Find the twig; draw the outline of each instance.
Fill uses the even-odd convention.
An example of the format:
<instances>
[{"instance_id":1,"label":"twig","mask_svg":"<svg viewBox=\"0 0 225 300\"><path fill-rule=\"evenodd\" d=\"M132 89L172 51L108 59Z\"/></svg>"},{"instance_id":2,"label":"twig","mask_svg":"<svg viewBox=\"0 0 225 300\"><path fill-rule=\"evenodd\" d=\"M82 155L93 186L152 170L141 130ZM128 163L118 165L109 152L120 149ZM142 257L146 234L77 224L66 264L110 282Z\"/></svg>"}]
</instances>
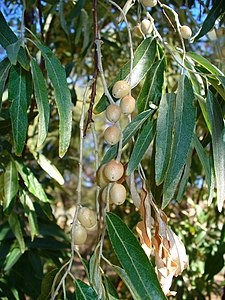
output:
<instances>
[{"instance_id":1,"label":"twig","mask_svg":"<svg viewBox=\"0 0 225 300\"><path fill-rule=\"evenodd\" d=\"M90 102L88 111L88 115L85 128L84 131L84 136L85 138L86 134L89 124L93 122L92 116L94 103L95 102L96 92L97 81L98 73L98 56L96 43L94 43L94 71L92 88ZM94 41L96 41L98 37L98 26L97 7L97 0L93 0L92 3L93 22L94 24Z\"/></svg>"}]
</instances>

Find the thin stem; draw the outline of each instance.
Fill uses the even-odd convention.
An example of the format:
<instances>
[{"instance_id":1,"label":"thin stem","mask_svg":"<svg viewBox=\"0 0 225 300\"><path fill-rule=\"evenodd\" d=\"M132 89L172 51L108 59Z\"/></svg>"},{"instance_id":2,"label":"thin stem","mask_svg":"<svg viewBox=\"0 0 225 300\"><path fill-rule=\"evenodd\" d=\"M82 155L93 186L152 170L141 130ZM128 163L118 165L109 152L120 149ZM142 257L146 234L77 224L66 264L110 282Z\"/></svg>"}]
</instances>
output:
<instances>
[{"instance_id":1,"label":"thin stem","mask_svg":"<svg viewBox=\"0 0 225 300\"><path fill-rule=\"evenodd\" d=\"M121 133L119 142L117 155L116 160L117 161L119 162L121 159L122 154L123 140L123 135L119 122L117 122L117 125L120 130Z\"/></svg>"}]
</instances>

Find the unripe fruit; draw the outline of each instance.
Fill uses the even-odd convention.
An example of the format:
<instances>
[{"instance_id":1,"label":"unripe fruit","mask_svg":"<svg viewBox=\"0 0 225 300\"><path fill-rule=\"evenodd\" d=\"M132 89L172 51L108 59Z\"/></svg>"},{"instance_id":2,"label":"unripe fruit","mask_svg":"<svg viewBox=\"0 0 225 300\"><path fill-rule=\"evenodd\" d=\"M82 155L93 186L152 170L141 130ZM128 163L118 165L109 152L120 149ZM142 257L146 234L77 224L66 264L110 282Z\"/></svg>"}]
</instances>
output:
<instances>
[{"instance_id":1,"label":"unripe fruit","mask_svg":"<svg viewBox=\"0 0 225 300\"><path fill-rule=\"evenodd\" d=\"M121 81L117 81L114 85L112 89L112 93L113 97L117 98L118 99L119 99L125 96L129 93L130 88L129 84L125 81L123 80L119 80Z\"/></svg>"},{"instance_id":2,"label":"unripe fruit","mask_svg":"<svg viewBox=\"0 0 225 300\"><path fill-rule=\"evenodd\" d=\"M119 106L115 104L111 104L107 107L106 112L106 118L111 122L116 123L120 118L121 114L121 110Z\"/></svg>"},{"instance_id":3,"label":"unripe fruit","mask_svg":"<svg viewBox=\"0 0 225 300\"><path fill-rule=\"evenodd\" d=\"M104 173L107 179L114 182L115 181L119 180L123 175L124 171L123 165L119 162L115 160L111 160L111 161L107 163L104 169Z\"/></svg>"},{"instance_id":4,"label":"unripe fruit","mask_svg":"<svg viewBox=\"0 0 225 300\"><path fill-rule=\"evenodd\" d=\"M104 134L104 138L106 142L110 145L114 145L118 143L120 139L121 135L121 130L115 125L109 127L105 130Z\"/></svg>"},{"instance_id":5,"label":"unripe fruit","mask_svg":"<svg viewBox=\"0 0 225 300\"><path fill-rule=\"evenodd\" d=\"M128 95L123 98L122 99L120 103L121 111L124 114L129 114L133 113L135 109L136 103L135 99L131 96Z\"/></svg>"},{"instance_id":6,"label":"unripe fruit","mask_svg":"<svg viewBox=\"0 0 225 300\"><path fill-rule=\"evenodd\" d=\"M103 188L108 185L109 181L106 177L104 173L104 168L106 164L103 164L98 170L96 176L97 185L101 187L102 188Z\"/></svg>"},{"instance_id":7,"label":"unripe fruit","mask_svg":"<svg viewBox=\"0 0 225 300\"><path fill-rule=\"evenodd\" d=\"M96 225L97 223L97 215L95 211L87 207L83 207L79 210L78 215L78 220L80 221L81 225L88 229Z\"/></svg>"},{"instance_id":8,"label":"unripe fruit","mask_svg":"<svg viewBox=\"0 0 225 300\"><path fill-rule=\"evenodd\" d=\"M153 29L152 23L151 21L147 19L143 19L141 23L141 29L144 34L147 35L151 34L151 33Z\"/></svg>"},{"instance_id":9,"label":"unripe fruit","mask_svg":"<svg viewBox=\"0 0 225 300\"><path fill-rule=\"evenodd\" d=\"M107 198L108 186L107 186L102 190L101 197L103 202L106 203L107 203ZM111 205L112 201L110 197L110 193L109 196L109 202Z\"/></svg>"},{"instance_id":10,"label":"unripe fruit","mask_svg":"<svg viewBox=\"0 0 225 300\"><path fill-rule=\"evenodd\" d=\"M84 243L85 243L85 242L87 238L87 231L81 224L77 224L75 225L74 234L74 244L76 245L80 245Z\"/></svg>"},{"instance_id":11,"label":"unripe fruit","mask_svg":"<svg viewBox=\"0 0 225 300\"><path fill-rule=\"evenodd\" d=\"M157 0L142 0L143 5L149 7L153 7L157 5Z\"/></svg>"},{"instance_id":12,"label":"unripe fruit","mask_svg":"<svg viewBox=\"0 0 225 300\"><path fill-rule=\"evenodd\" d=\"M184 39L188 39L192 36L192 32L189 26L184 25L180 27L180 31L181 35Z\"/></svg>"},{"instance_id":13,"label":"unripe fruit","mask_svg":"<svg viewBox=\"0 0 225 300\"><path fill-rule=\"evenodd\" d=\"M114 183L114 184L110 190L110 198L112 202L113 203L117 205L119 205L123 204L126 199L126 190L124 186L122 184Z\"/></svg>"}]
</instances>

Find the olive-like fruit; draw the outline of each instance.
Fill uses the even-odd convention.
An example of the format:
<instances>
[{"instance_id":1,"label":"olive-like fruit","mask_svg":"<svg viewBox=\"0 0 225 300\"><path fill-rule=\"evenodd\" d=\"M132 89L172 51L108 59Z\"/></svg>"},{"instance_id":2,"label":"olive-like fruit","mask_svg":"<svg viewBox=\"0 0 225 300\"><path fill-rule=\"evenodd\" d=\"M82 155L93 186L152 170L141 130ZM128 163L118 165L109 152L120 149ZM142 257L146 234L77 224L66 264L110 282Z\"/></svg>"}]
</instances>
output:
<instances>
[{"instance_id":1,"label":"olive-like fruit","mask_svg":"<svg viewBox=\"0 0 225 300\"><path fill-rule=\"evenodd\" d=\"M110 104L107 108L105 113L108 120L109 121L113 123L116 123L120 118L121 114L121 110L119 106L115 104Z\"/></svg>"},{"instance_id":2,"label":"olive-like fruit","mask_svg":"<svg viewBox=\"0 0 225 300\"><path fill-rule=\"evenodd\" d=\"M102 190L101 194L101 198L104 203L107 203L107 198L108 186L107 186ZM109 196L109 202L111 205L112 201L110 197L110 193Z\"/></svg>"},{"instance_id":3,"label":"olive-like fruit","mask_svg":"<svg viewBox=\"0 0 225 300\"><path fill-rule=\"evenodd\" d=\"M133 113L135 109L136 103L135 99L131 96L128 95L123 98L122 99L120 103L121 111L124 114L129 114Z\"/></svg>"},{"instance_id":4,"label":"olive-like fruit","mask_svg":"<svg viewBox=\"0 0 225 300\"><path fill-rule=\"evenodd\" d=\"M157 0L142 0L143 5L147 7L153 7L157 5Z\"/></svg>"},{"instance_id":5,"label":"olive-like fruit","mask_svg":"<svg viewBox=\"0 0 225 300\"><path fill-rule=\"evenodd\" d=\"M153 29L153 26L151 21L147 19L143 19L141 23L141 28L142 32L146 35L150 35Z\"/></svg>"},{"instance_id":6,"label":"olive-like fruit","mask_svg":"<svg viewBox=\"0 0 225 300\"><path fill-rule=\"evenodd\" d=\"M117 204L115 205L120 205L124 203L126 199L126 190L124 186L122 184L114 183L112 187L109 192L112 203Z\"/></svg>"},{"instance_id":7,"label":"olive-like fruit","mask_svg":"<svg viewBox=\"0 0 225 300\"><path fill-rule=\"evenodd\" d=\"M95 211L87 207L81 207L78 213L78 220L80 221L81 225L85 227L87 229L92 227L96 225L97 223L97 215Z\"/></svg>"},{"instance_id":8,"label":"olive-like fruit","mask_svg":"<svg viewBox=\"0 0 225 300\"><path fill-rule=\"evenodd\" d=\"M74 243L75 245L79 245L84 244L87 238L87 230L82 225L78 223L78 224L75 225L74 234Z\"/></svg>"},{"instance_id":9,"label":"olive-like fruit","mask_svg":"<svg viewBox=\"0 0 225 300\"><path fill-rule=\"evenodd\" d=\"M111 161L107 163L104 169L104 173L107 179L110 181L114 182L118 180L122 177L124 172L124 168L120 161L119 162L115 160L111 160Z\"/></svg>"},{"instance_id":10,"label":"olive-like fruit","mask_svg":"<svg viewBox=\"0 0 225 300\"><path fill-rule=\"evenodd\" d=\"M192 31L190 27L185 25L184 25L180 27L180 31L181 35L184 39L189 39L192 35Z\"/></svg>"},{"instance_id":11,"label":"olive-like fruit","mask_svg":"<svg viewBox=\"0 0 225 300\"><path fill-rule=\"evenodd\" d=\"M103 188L108 185L109 181L106 177L104 173L104 168L106 164L103 164L102 167L101 165L97 171L96 176L96 181L98 186L102 188Z\"/></svg>"},{"instance_id":12,"label":"olive-like fruit","mask_svg":"<svg viewBox=\"0 0 225 300\"><path fill-rule=\"evenodd\" d=\"M104 134L104 138L106 142L110 145L114 145L118 143L120 139L121 135L121 130L115 125L109 127L105 130Z\"/></svg>"},{"instance_id":13,"label":"olive-like fruit","mask_svg":"<svg viewBox=\"0 0 225 300\"><path fill-rule=\"evenodd\" d=\"M123 80L119 80L121 81L117 81L114 85L112 89L112 93L113 97L119 99L125 96L129 93L130 88L129 84L125 81Z\"/></svg>"}]
</instances>

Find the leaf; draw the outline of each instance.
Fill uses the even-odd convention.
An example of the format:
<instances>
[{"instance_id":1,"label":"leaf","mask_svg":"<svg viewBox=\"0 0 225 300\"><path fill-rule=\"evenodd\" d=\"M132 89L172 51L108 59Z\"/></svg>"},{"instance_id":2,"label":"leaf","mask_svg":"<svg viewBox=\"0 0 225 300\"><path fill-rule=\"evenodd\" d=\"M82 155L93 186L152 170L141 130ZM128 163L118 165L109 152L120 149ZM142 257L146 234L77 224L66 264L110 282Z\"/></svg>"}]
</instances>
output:
<instances>
[{"instance_id":1,"label":"leaf","mask_svg":"<svg viewBox=\"0 0 225 300\"><path fill-rule=\"evenodd\" d=\"M31 240L33 241L35 236L37 236L39 232L37 218L34 206L32 201L28 194L25 190L22 190L20 197L20 201L24 208L24 213L27 215L30 229L31 236Z\"/></svg>"},{"instance_id":2,"label":"leaf","mask_svg":"<svg viewBox=\"0 0 225 300\"><path fill-rule=\"evenodd\" d=\"M39 113L38 144L38 148L42 145L45 140L47 135L49 122L50 114L50 108L48 100L48 95L45 81L41 71L36 61L33 57L30 57L31 68L32 78L33 78L34 90L36 101Z\"/></svg>"},{"instance_id":3,"label":"leaf","mask_svg":"<svg viewBox=\"0 0 225 300\"><path fill-rule=\"evenodd\" d=\"M109 300L112 300L119 299L119 297L117 293L116 289L108 277L109 276L104 275L104 282L106 289L107 295L109 298Z\"/></svg>"},{"instance_id":4,"label":"leaf","mask_svg":"<svg viewBox=\"0 0 225 300\"><path fill-rule=\"evenodd\" d=\"M162 93L162 89L164 80L165 62L165 58L164 58L153 64L153 65L149 70L146 76L145 81L137 99L137 105L138 111L139 113L149 108L149 103L154 103L155 105L159 105Z\"/></svg>"},{"instance_id":5,"label":"leaf","mask_svg":"<svg viewBox=\"0 0 225 300\"><path fill-rule=\"evenodd\" d=\"M170 158L171 151L172 145L172 139L174 120L175 95L175 94L171 93L163 95L160 103L157 122L156 131L156 144L155 167L155 176L156 184L159 185L163 182L169 162Z\"/></svg>"},{"instance_id":6,"label":"leaf","mask_svg":"<svg viewBox=\"0 0 225 300\"><path fill-rule=\"evenodd\" d=\"M4 271L7 272L14 266L21 256L22 254L20 249L16 247L17 248L13 248L8 254L6 258L4 267Z\"/></svg>"},{"instance_id":7,"label":"leaf","mask_svg":"<svg viewBox=\"0 0 225 300\"><path fill-rule=\"evenodd\" d=\"M76 281L76 294L77 300L97 300L99 299L98 296L95 291L94 291L92 287L91 287L85 283L78 279Z\"/></svg>"},{"instance_id":8,"label":"leaf","mask_svg":"<svg viewBox=\"0 0 225 300\"><path fill-rule=\"evenodd\" d=\"M208 13L206 18L203 23L201 28L197 34L192 38L194 42L198 41L198 40L209 32L213 27L217 19L225 12L225 8L224 1L222 0L215 0L212 7Z\"/></svg>"},{"instance_id":9,"label":"leaf","mask_svg":"<svg viewBox=\"0 0 225 300\"><path fill-rule=\"evenodd\" d=\"M208 91L206 105L207 110L212 130L212 138L213 156L215 172L217 191L217 204L219 212L222 212L223 203L225 199L225 183L224 185L225 179L225 130L223 116L220 105L217 100L210 91Z\"/></svg>"},{"instance_id":10,"label":"leaf","mask_svg":"<svg viewBox=\"0 0 225 300\"><path fill-rule=\"evenodd\" d=\"M18 38L17 37L10 28L7 23L1 11L0 12L0 29L1 27L0 36L0 43L4 49L7 49L7 45L8 46L17 42L18 42ZM25 70L29 70L29 63L25 51L21 46L18 55L18 61Z\"/></svg>"},{"instance_id":11,"label":"leaf","mask_svg":"<svg viewBox=\"0 0 225 300\"><path fill-rule=\"evenodd\" d=\"M131 87L134 88L144 77L152 65L153 64L156 52L156 40L150 37L144 40L137 48L134 54L134 58L132 74L132 80ZM109 86L109 87L110 92L112 88L116 81L120 80L124 80L128 78L130 71L130 61L128 61L123 67L120 71L118 75L112 80ZM94 110L96 114L100 113L105 110L108 105L108 101L107 96L103 95L97 104Z\"/></svg>"},{"instance_id":12,"label":"leaf","mask_svg":"<svg viewBox=\"0 0 225 300\"><path fill-rule=\"evenodd\" d=\"M6 82L6 81L8 77L9 70L11 66L10 62L9 62L8 58L6 58L0 62L0 111L1 113L2 102L2 98Z\"/></svg>"},{"instance_id":13,"label":"leaf","mask_svg":"<svg viewBox=\"0 0 225 300\"><path fill-rule=\"evenodd\" d=\"M18 160L15 160L17 169L29 191L32 194L36 197L41 201L43 202L47 202L49 201L47 196L42 186L34 175L29 168L26 167L23 163Z\"/></svg>"},{"instance_id":14,"label":"leaf","mask_svg":"<svg viewBox=\"0 0 225 300\"><path fill-rule=\"evenodd\" d=\"M149 147L151 142L153 138L153 122L151 121L144 125L143 127L134 145L134 146L128 165L126 172L126 175L129 176L138 166Z\"/></svg>"},{"instance_id":15,"label":"leaf","mask_svg":"<svg viewBox=\"0 0 225 300\"><path fill-rule=\"evenodd\" d=\"M174 136L171 155L170 161L168 166L168 170L165 178L163 190L163 199L162 208L164 208L168 205L172 198L174 194L182 172L184 165L186 161L191 143L195 125L196 115L196 110L194 106L194 96L191 83L185 75L182 75L179 80L176 101L175 121L174 128Z\"/></svg>"},{"instance_id":16,"label":"leaf","mask_svg":"<svg viewBox=\"0 0 225 300\"><path fill-rule=\"evenodd\" d=\"M149 116L153 114L155 111L151 109L148 110L143 112L133 119L127 126L123 131L123 147L127 144L132 137L141 127L143 123L147 120ZM103 159L101 164L105 164L106 163L115 157L116 154L118 149L118 145L114 145L107 151Z\"/></svg>"},{"instance_id":17,"label":"leaf","mask_svg":"<svg viewBox=\"0 0 225 300\"><path fill-rule=\"evenodd\" d=\"M51 296L52 285L55 277L59 270L58 268L55 268L46 273L42 281L41 286L41 293L38 297L37 300L44 300L49 299L50 294Z\"/></svg>"},{"instance_id":18,"label":"leaf","mask_svg":"<svg viewBox=\"0 0 225 300\"><path fill-rule=\"evenodd\" d=\"M58 169L54 166L50 160L42 154L41 153L37 153L33 152L33 154L36 160L40 166L50 177L54 179L61 185L63 185L65 181Z\"/></svg>"},{"instance_id":19,"label":"leaf","mask_svg":"<svg viewBox=\"0 0 225 300\"><path fill-rule=\"evenodd\" d=\"M13 137L15 145L15 152L19 157L22 153L26 139L27 132L28 126L28 119L27 110L28 104L30 100L29 98L30 94L29 85L31 80L26 71L18 65L16 66L12 66L10 73L9 80L8 91L9 95L8 98L12 103L10 108L10 112L12 127Z\"/></svg>"},{"instance_id":20,"label":"leaf","mask_svg":"<svg viewBox=\"0 0 225 300\"><path fill-rule=\"evenodd\" d=\"M13 207L14 201L13 201L18 191L18 174L15 163L14 161L10 160L6 167L4 175L4 197L3 208L8 214Z\"/></svg>"},{"instance_id":21,"label":"leaf","mask_svg":"<svg viewBox=\"0 0 225 300\"><path fill-rule=\"evenodd\" d=\"M59 156L62 157L64 156L69 146L71 137L72 123L72 106L70 90L69 90L66 79L66 74L64 69L52 51L46 46L37 41L33 41L36 46L40 49L44 58L48 76L53 86L55 94L55 98L59 114Z\"/></svg>"},{"instance_id":22,"label":"leaf","mask_svg":"<svg viewBox=\"0 0 225 300\"><path fill-rule=\"evenodd\" d=\"M20 49L20 42L18 39L15 43L9 44L6 48L7 55L12 65L16 65L17 61L18 54Z\"/></svg>"},{"instance_id":23,"label":"leaf","mask_svg":"<svg viewBox=\"0 0 225 300\"><path fill-rule=\"evenodd\" d=\"M9 216L8 220L10 227L14 234L19 244L21 253L24 253L26 249L26 248L22 232L21 227L18 216L12 211Z\"/></svg>"},{"instance_id":24,"label":"leaf","mask_svg":"<svg viewBox=\"0 0 225 300\"><path fill-rule=\"evenodd\" d=\"M119 217L112 213L107 213L106 217L106 221L109 235L113 248L120 262L136 291L140 299L155 299L153 300L162 299L166 299L160 287L155 271L136 238L127 226L123 222Z\"/></svg>"}]
</instances>

